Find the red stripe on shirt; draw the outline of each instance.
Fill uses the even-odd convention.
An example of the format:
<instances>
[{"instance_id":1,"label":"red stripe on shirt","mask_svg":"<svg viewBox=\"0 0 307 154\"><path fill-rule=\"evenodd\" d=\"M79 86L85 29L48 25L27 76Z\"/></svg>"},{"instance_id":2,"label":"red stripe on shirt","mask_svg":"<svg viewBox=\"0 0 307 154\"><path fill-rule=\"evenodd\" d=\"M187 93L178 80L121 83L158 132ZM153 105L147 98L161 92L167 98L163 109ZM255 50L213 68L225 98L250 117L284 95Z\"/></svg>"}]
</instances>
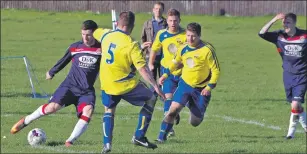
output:
<instances>
[{"instance_id":1,"label":"red stripe on shirt","mask_svg":"<svg viewBox=\"0 0 307 154\"><path fill-rule=\"evenodd\" d=\"M70 51L73 52L79 52L86 51L95 52L100 51L100 48L70 48Z\"/></svg>"},{"instance_id":2,"label":"red stripe on shirt","mask_svg":"<svg viewBox=\"0 0 307 154\"><path fill-rule=\"evenodd\" d=\"M283 51L282 50L281 48L277 48L277 50L279 53Z\"/></svg>"},{"instance_id":3,"label":"red stripe on shirt","mask_svg":"<svg viewBox=\"0 0 307 154\"><path fill-rule=\"evenodd\" d=\"M286 38L287 41L292 41L296 40L305 39L307 38L307 34L302 34L304 35L295 36Z\"/></svg>"}]
</instances>

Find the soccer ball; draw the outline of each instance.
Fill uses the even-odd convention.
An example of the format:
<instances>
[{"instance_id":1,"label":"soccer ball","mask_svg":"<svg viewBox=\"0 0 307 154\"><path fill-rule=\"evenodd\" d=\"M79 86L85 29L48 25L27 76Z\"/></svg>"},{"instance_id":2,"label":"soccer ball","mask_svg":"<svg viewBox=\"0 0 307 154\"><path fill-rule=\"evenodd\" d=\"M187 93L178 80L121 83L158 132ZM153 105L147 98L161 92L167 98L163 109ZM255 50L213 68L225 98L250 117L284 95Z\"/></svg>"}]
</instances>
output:
<instances>
[{"instance_id":1,"label":"soccer ball","mask_svg":"<svg viewBox=\"0 0 307 154\"><path fill-rule=\"evenodd\" d=\"M27 138L28 142L31 146L35 146L40 145L46 142L46 134L42 129L38 128L35 128L31 130L28 134Z\"/></svg>"}]
</instances>

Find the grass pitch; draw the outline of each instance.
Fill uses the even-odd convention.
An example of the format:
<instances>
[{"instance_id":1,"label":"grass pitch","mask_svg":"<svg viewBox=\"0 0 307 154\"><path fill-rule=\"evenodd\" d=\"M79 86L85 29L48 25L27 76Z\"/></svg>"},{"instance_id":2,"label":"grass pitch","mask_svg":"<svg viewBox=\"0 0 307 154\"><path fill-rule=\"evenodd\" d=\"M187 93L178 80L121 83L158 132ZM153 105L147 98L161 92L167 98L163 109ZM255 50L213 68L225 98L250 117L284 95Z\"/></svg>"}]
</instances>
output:
<instances>
[{"instance_id":1,"label":"grass pitch","mask_svg":"<svg viewBox=\"0 0 307 154\"><path fill-rule=\"evenodd\" d=\"M190 22L199 22L202 27L202 38L215 46L217 55L221 66L221 77L216 88L213 92L211 101L204 121L200 126L195 128L188 124L189 115L187 109L183 109L181 123L174 127L177 135L162 145L158 145L158 149L152 150L134 146L130 142L136 126L140 108L132 106L126 102L121 102L116 111L113 145L112 152L117 153L306 153L306 137L300 125L294 140L284 140L287 131L290 111L290 106L285 101L285 95L283 90L281 60L274 45L262 40L257 33L265 23L271 20L272 16L258 17L242 17L192 16L183 15L181 24L184 28ZM29 97L31 91L28 79L22 59L1 60L1 153L100 153L102 148L102 130L101 117L104 113L100 98L99 79L95 84L97 96L95 113L87 131L76 141L73 147L68 148L64 147L64 142L69 136L77 120L74 107L70 106L53 115L47 116L34 122L16 135L11 135L9 131L13 124L22 117L32 112L40 105L46 103L48 99L33 99ZM68 73L69 65L54 77L52 81L45 81L45 72L51 68L63 55L67 47L72 43L81 39L80 32L81 23L85 20L92 19L96 21L100 27L106 27L111 28L111 14L96 14L79 12L67 13L42 12L27 10L1 10L1 56L20 56L25 55L30 59L41 86L47 93L52 94ZM35 127L42 128L47 134L47 144L33 149L27 142L26 137L28 132ZM161 110L164 105L159 101L147 134L148 138L152 141L157 138L163 114ZM145 20L150 18L150 14L136 14L136 23L132 35L136 40L140 40L142 26ZM297 26L306 30L306 16L299 16ZM271 29L281 28L281 22L277 22Z\"/></svg>"}]
</instances>

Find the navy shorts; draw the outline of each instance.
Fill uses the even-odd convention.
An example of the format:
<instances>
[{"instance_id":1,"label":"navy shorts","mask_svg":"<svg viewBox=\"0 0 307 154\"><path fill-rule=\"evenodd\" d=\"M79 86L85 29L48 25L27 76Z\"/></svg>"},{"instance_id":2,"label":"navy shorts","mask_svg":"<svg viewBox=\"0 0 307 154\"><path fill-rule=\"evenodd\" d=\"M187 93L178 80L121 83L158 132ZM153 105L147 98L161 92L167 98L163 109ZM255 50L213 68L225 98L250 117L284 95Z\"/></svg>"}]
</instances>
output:
<instances>
[{"instance_id":1,"label":"navy shorts","mask_svg":"<svg viewBox=\"0 0 307 154\"><path fill-rule=\"evenodd\" d=\"M154 93L142 82L140 82L136 87L127 93L120 95L111 95L107 94L103 89L101 92L102 101L103 105L109 108L113 108L114 107L119 103L121 99L123 99L133 105L138 106L143 106L145 102L146 101L150 100L153 97Z\"/></svg>"},{"instance_id":2,"label":"navy shorts","mask_svg":"<svg viewBox=\"0 0 307 154\"><path fill-rule=\"evenodd\" d=\"M201 92L203 88L194 88L188 85L184 80L180 79L178 87L175 92L173 97L173 101L178 103L184 106L188 105L187 106L194 115L199 118L203 119L205 112L210 100L211 96L205 96L201 95Z\"/></svg>"},{"instance_id":3,"label":"navy shorts","mask_svg":"<svg viewBox=\"0 0 307 154\"><path fill-rule=\"evenodd\" d=\"M166 80L164 82L162 88L162 90L165 94L170 93L174 93L177 87L178 87L178 83L180 79L180 76L177 76L170 74ZM165 73L165 69L162 65L160 71L161 71L161 75L163 75Z\"/></svg>"},{"instance_id":4,"label":"navy shorts","mask_svg":"<svg viewBox=\"0 0 307 154\"><path fill-rule=\"evenodd\" d=\"M64 107L74 104L76 108L77 115L79 118L82 114L82 110L84 106L88 105L92 105L93 109L95 106L95 101L96 99L95 92L94 90L85 92L84 93L80 93L81 90L76 88L63 86L60 86L51 97L49 101L49 103L53 102L59 104Z\"/></svg>"},{"instance_id":5,"label":"navy shorts","mask_svg":"<svg viewBox=\"0 0 307 154\"><path fill-rule=\"evenodd\" d=\"M283 74L283 78L284 84L287 100L288 102L297 101L303 103L304 103L304 97L306 93L307 89L307 74L301 74L295 75L284 71Z\"/></svg>"}]
</instances>

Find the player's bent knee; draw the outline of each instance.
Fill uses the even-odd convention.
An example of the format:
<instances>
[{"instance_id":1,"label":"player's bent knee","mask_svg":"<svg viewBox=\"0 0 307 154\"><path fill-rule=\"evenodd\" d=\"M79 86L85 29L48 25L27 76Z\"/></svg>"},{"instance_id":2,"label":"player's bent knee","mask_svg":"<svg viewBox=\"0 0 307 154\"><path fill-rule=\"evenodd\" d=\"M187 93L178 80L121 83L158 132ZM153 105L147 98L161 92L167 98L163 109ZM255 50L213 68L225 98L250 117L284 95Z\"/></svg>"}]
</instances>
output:
<instances>
[{"instance_id":1,"label":"player's bent knee","mask_svg":"<svg viewBox=\"0 0 307 154\"><path fill-rule=\"evenodd\" d=\"M154 108L154 107L156 103L157 97L153 95L147 102L146 100L146 104L151 107Z\"/></svg>"},{"instance_id":2,"label":"player's bent knee","mask_svg":"<svg viewBox=\"0 0 307 154\"><path fill-rule=\"evenodd\" d=\"M195 118L191 118L190 120L190 124L195 127L199 126L201 124L202 120L203 119Z\"/></svg>"},{"instance_id":3,"label":"player's bent knee","mask_svg":"<svg viewBox=\"0 0 307 154\"><path fill-rule=\"evenodd\" d=\"M171 93L166 93L165 96L167 99L171 99L173 96L173 94Z\"/></svg>"},{"instance_id":4,"label":"player's bent knee","mask_svg":"<svg viewBox=\"0 0 307 154\"><path fill-rule=\"evenodd\" d=\"M82 113L82 115L84 115L88 117L91 117L93 112L93 106L91 105L87 105L83 108Z\"/></svg>"},{"instance_id":5,"label":"player's bent knee","mask_svg":"<svg viewBox=\"0 0 307 154\"><path fill-rule=\"evenodd\" d=\"M196 117L193 113L191 113L190 118L190 124L195 127L199 126L202 122L203 120L203 118Z\"/></svg>"},{"instance_id":6,"label":"player's bent knee","mask_svg":"<svg viewBox=\"0 0 307 154\"><path fill-rule=\"evenodd\" d=\"M300 110L302 107L301 103L297 101L292 101L291 105L292 109L296 110Z\"/></svg>"},{"instance_id":7,"label":"player's bent knee","mask_svg":"<svg viewBox=\"0 0 307 154\"><path fill-rule=\"evenodd\" d=\"M196 127L200 125L201 121L198 122L194 121L192 122L191 120L190 123L193 127Z\"/></svg>"},{"instance_id":8,"label":"player's bent knee","mask_svg":"<svg viewBox=\"0 0 307 154\"><path fill-rule=\"evenodd\" d=\"M54 113L60 109L61 109L61 105L60 105L56 103L52 102L50 103L47 105L46 105L44 109L43 109L45 114L49 114Z\"/></svg>"},{"instance_id":9,"label":"player's bent knee","mask_svg":"<svg viewBox=\"0 0 307 154\"><path fill-rule=\"evenodd\" d=\"M181 109L175 108L171 109L170 109L167 114L167 116L172 117L170 118L174 118L179 114L180 110Z\"/></svg>"}]
</instances>

